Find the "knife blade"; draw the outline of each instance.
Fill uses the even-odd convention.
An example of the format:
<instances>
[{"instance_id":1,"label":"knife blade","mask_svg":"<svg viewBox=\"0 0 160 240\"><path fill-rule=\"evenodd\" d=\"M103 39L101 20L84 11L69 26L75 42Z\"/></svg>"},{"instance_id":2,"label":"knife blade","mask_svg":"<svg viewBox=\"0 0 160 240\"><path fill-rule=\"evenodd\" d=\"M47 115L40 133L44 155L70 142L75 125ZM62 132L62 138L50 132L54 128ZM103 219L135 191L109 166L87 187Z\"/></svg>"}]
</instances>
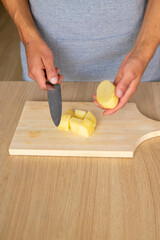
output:
<instances>
[{"instance_id":1,"label":"knife blade","mask_svg":"<svg viewBox=\"0 0 160 240\"><path fill-rule=\"evenodd\" d=\"M47 81L47 91L49 107L51 116L53 121L56 127L57 125L57 128L59 124L61 119L62 109L62 103L61 90L61 86L58 84L54 84L54 85Z\"/></svg>"}]
</instances>

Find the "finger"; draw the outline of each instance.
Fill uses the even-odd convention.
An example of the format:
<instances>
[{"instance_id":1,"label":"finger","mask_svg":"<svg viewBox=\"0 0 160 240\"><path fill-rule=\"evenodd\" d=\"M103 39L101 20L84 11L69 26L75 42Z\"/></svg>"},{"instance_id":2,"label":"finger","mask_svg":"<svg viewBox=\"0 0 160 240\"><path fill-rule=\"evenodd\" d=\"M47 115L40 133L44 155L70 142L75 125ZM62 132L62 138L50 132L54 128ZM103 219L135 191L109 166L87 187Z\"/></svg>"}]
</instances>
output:
<instances>
[{"instance_id":1,"label":"finger","mask_svg":"<svg viewBox=\"0 0 160 240\"><path fill-rule=\"evenodd\" d=\"M117 97L120 98L123 96L129 87L130 83L135 80L136 76L135 77L132 73L128 72L124 74L122 78L118 83L116 86L116 92L115 92Z\"/></svg>"},{"instance_id":2,"label":"finger","mask_svg":"<svg viewBox=\"0 0 160 240\"><path fill-rule=\"evenodd\" d=\"M63 75L58 75L58 84L61 84L63 79Z\"/></svg>"},{"instance_id":3,"label":"finger","mask_svg":"<svg viewBox=\"0 0 160 240\"><path fill-rule=\"evenodd\" d=\"M120 109L125 106L125 105L128 101L129 99L135 92L139 83L138 79L137 81L131 82L131 83L125 94L124 93L123 97L121 97L117 105L114 109L108 109L103 112L104 117L106 115L112 114L119 110Z\"/></svg>"},{"instance_id":4,"label":"finger","mask_svg":"<svg viewBox=\"0 0 160 240\"><path fill-rule=\"evenodd\" d=\"M122 66L123 64L122 62L120 69L119 69L117 74L115 78L113 83L115 86L119 83L123 76L122 70Z\"/></svg>"},{"instance_id":5,"label":"finger","mask_svg":"<svg viewBox=\"0 0 160 240\"><path fill-rule=\"evenodd\" d=\"M45 74L43 69L38 69L40 70L36 72L38 73L35 74L35 80L39 86L41 88L39 89L46 90L46 79Z\"/></svg>"},{"instance_id":6,"label":"finger","mask_svg":"<svg viewBox=\"0 0 160 240\"><path fill-rule=\"evenodd\" d=\"M53 84L57 84L58 82L58 77L57 72L54 65L54 60L51 58L47 58L49 59L43 59L43 62L45 67L48 80Z\"/></svg>"},{"instance_id":7,"label":"finger","mask_svg":"<svg viewBox=\"0 0 160 240\"><path fill-rule=\"evenodd\" d=\"M35 58L35 59L29 62L28 65L28 73L29 77L36 81L40 88L44 90L46 89L46 79L44 69L44 65L40 58Z\"/></svg>"},{"instance_id":8,"label":"finger","mask_svg":"<svg viewBox=\"0 0 160 240\"><path fill-rule=\"evenodd\" d=\"M123 60L121 65L116 76L114 80L114 85L116 86L121 79L122 79L123 75L123 68L126 62L130 55L130 53L128 53Z\"/></svg>"},{"instance_id":9,"label":"finger","mask_svg":"<svg viewBox=\"0 0 160 240\"><path fill-rule=\"evenodd\" d=\"M60 74L60 69L59 68L55 68L57 73L58 78L58 82L56 83L61 84L63 79L63 75Z\"/></svg>"},{"instance_id":10,"label":"finger","mask_svg":"<svg viewBox=\"0 0 160 240\"><path fill-rule=\"evenodd\" d=\"M93 97L94 100L96 100L96 94L94 94Z\"/></svg>"},{"instance_id":11,"label":"finger","mask_svg":"<svg viewBox=\"0 0 160 240\"><path fill-rule=\"evenodd\" d=\"M103 112L103 114L104 116L113 114L113 113L117 112L120 108L124 107L125 103L125 102L119 100L119 101L116 107L112 109L108 109Z\"/></svg>"},{"instance_id":12,"label":"finger","mask_svg":"<svg viewBox=\"0 0 160 240\"><path fill-rule=\"evenodd\" d=\"M60 75L60 69L59 68L55 68L58 76L59 73Z\"/></svg>"},{"instance_id":13,"label":"finger","mask_svg":"<svg viewBox=\"0 0 160 240\"><path fill-rule=\"evenodd\" d=\"M94 102L99 108L104 109L106 109L100 105L97 101L98 100L94 100Z\"/></svg>"},{"instance_id":14,"label":"finger","mask_svg":"<svg viewBox=\"0 0 160 240\"><path fill-rule=\"evenodd\" d=\"M122 78L122 73L117 73L116 78L115 78L113 83L116 87L117 85L120 81Z\"/></svg>"}]
</instances>

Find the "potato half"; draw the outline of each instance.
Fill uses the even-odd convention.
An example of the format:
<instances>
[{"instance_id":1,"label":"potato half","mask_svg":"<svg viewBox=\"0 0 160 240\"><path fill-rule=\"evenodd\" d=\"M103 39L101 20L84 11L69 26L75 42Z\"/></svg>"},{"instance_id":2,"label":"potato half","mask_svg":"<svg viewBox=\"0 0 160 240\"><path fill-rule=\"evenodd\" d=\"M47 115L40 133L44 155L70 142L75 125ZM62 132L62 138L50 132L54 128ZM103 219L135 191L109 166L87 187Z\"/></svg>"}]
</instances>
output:
<instances>
[{"instance_id":1,"label":"potato half","mask_svg":"<svg viewBox=\"0 0 160 240\"><path fill-rule=\"evenodd\" d=\"M118 99L119 100L115 94L115 85L111 82L109 80L105 80L103 81L98 85L96 95L97 100L99 104L105 108L110 109L111 109L115 108L118 103Z\"/></svg>"}]
</instances>

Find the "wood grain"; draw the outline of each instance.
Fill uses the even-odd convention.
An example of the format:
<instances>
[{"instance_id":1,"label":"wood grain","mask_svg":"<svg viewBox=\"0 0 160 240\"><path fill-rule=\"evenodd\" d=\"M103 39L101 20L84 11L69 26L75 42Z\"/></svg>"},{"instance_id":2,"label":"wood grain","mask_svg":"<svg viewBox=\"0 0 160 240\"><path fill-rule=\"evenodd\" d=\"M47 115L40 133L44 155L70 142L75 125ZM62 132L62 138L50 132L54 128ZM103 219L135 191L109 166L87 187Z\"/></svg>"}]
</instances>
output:
<instances>
[{"instance_id":1,"label":"wood grain","mask_svg":"<svg viewBox=\"0 0 160 240\"><path fill-rule=\"evenodd\" d=\"M0 81L21 81L22 79L22 70L20 56L20 41L16 28L13 23L9 15L8 15L0 0Z\"/></svg>"},{"instance_id":2,"label":"wood grain","mask_svg":"<svg viewBox=\"0 0 160 240\"><path fill-rule=\"evenodd\" d=\"M160 145L159 138L151 139L141 144L137 149L132 159L114 158L64 157L18 156L9 156L8 149L24 105L25 101L46 101L46 93L40 90L35 83L11 82L0 82L0 239L7 240L64 240L98 240L160 240ZM159 120L159 103L160 83L141 83L137 93L131 100L136 102L138 108L143 110L149 116L153 116ZM64 101L92 101L92 96L96 89L97 83L64 83L62 87Z\"/></svg>"},{"instance_id":3,"label":"wood grain","mask_svg":"<svg viewBox=\"0 0 160 240\"><path fill-rule=\"evenodd\" d=\"M97 108L94 103L86 102L62 102L63 113L65 113L67 109L80 109L86 111L91 111L97 119L97 124L94 132L88 139L71 132L72 131L66 132L62 131L53 124L50 114L48 102L43 101L27 101L24 106L23 111L21 116L8 152L12 155L29 155L52 156L76 156L99 157L133 157L134 151L142 142L151 138L160 136L160 122L148 118L141 114L134 103L127 103L126 106L115 114L103 117L101 109Z\"/></svg>"}]
</instances>

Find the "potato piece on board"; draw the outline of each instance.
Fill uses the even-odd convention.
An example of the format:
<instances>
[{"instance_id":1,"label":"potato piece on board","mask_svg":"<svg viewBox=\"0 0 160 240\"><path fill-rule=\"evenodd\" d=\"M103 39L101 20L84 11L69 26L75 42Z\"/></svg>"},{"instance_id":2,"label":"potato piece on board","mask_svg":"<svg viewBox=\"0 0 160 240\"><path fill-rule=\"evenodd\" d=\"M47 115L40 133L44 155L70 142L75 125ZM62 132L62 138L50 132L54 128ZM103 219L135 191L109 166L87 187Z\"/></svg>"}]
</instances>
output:
<instances>
[{"instance_id":1,"label":"potato piece on board","mask_svg":"<svg viewBox=\"0 0 160 240\"><path fill-rule=\"evenodd\" d=\"M81 128L80 131L80 135L84 136L85 137L89 137L94 131L94 126L93 122L87 119L84 119L82 122Z\"/></svg>"},{"instance_id":2,"label":"potato piece on board","mask_svg":"<svg viewBox=\"0 0 160 240\"><path fill-rule=\"evenodd\" d=\"M89 137L94 131L94 124L92 123L93 122L87 119L84 119L84 120L72 117L70 120L70 125L71 131L77 134L85 137Z\"/></svg>"},{"instance_id":3,"label":"potato piece on board","mask_svg":"<svg viewBox=\"0 0 160 240\"><path fill-rule=\"evenodd\" d=\"M77 110L76 108L75 113L75 117L79 118L80 119L84 119L86 114L86 111L81 110Z\"/></svg>"},{"instance_id":4,"label":"potato piece on board","mask_svg":"<svg viewBox=\"0 0 160 240\"><path fill-rule=\"evenodd\" d=\"M70 109L67 109L65 113L67 115L71 115L73 118L75 115L74 110Z\"/></svg>"},{"instance_id":5,"label":"potato piece on board","mask_svg":"<svg viewBox=\"0 0 160 240\"><path fill-rule=\"evenodd\" d=\"M58 127L63 130L65 131L69 131L70 127L70 123L71 115L65 115L67 114L63 115L62 115L60 123Z\"/></svg>"},{"instance_id":6,"label":"potato piece on board","mask_svg":"<svg viewBox=\"0 0 160 240\"><path fill-rule=\"evenodd\" d=\"M88 111L85 117L85 119L87 119L93 122L95 128L96 124L96 119L94 115L89 111Z\"/></svg>"}]
</instances>

